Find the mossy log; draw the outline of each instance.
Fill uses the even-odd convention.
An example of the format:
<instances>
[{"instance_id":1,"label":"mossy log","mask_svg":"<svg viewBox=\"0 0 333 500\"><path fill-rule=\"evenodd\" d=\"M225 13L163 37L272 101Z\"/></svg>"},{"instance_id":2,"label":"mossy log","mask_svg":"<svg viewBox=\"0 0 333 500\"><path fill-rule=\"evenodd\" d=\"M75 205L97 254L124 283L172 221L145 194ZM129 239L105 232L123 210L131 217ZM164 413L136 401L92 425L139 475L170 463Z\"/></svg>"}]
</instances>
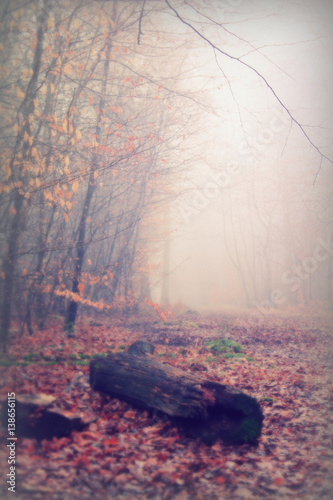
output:
<instances>
[{"instance_id":1,"label":"mossy log","mask_svg":"<svg viewBox=\"0 0 333 500\"><path fill-rule=\"evenodd\" d=\"M128 352L108 355L106 358L98 357L93 358L90 363L90 384L93 389L127 401L138 407L160 411L170 417L172 421L193 437L199 437L209 444L213 443L219 437L226 441L240 443L252 443L256 442L261 433L263 414L256 399L233 387L214 382L167 364L161 363L152 354L148 354L147 346L136 344L135 348L131 347Z\"/></svg>"}]
</instances>

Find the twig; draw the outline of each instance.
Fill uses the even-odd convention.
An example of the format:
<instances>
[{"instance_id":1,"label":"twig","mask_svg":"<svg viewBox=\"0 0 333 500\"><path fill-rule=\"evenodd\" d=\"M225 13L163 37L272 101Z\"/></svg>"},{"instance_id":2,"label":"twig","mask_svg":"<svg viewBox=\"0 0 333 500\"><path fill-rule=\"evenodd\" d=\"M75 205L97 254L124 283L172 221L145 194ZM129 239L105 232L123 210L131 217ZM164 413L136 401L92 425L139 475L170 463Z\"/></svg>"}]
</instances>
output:
<instances>
[{"instance_id":1,"label":"twig","mask_svg":"<svg viewBox=\"0 0 333 500\"><path fill-rule=\"evenodd\" d=\"M139 46L140 44L140 36L144 34L143 33L141 29L143 15L144 13L144 9L146 1L147 0L143 0L142 8L141 11L139 19L139 28L137 42Z\"/></svg>"}]
</instances>

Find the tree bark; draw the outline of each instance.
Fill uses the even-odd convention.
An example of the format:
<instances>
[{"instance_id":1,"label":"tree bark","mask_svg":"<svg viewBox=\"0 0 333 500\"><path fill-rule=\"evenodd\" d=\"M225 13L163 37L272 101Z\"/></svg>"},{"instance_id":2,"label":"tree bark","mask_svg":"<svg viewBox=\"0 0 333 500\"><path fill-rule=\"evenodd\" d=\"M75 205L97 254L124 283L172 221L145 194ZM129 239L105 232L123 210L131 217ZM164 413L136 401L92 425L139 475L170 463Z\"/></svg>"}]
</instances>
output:
<instances>
[{"instance_id":1,"label":"tree bark","mask_svg":"<svg viewBox=\"0 0 333 500\"><path fill-rule=\"evenodd\" d=\"M3 302L1 312L2 323L0 333L0 343L3 351L7 351L7 346L12 313L12 307L14 288L15 273L17 265L17 254L19 246L19 242L26 215L24 208L24 197L16 187L13 196L14 200L13 209L14 214L10 223L8 245L3 265L3 271L5 275L3 290ZM16 138L16 143L10 166L13 170L14 161L25 134L31 137L33 133L29 118L34 114L34 102L38 92L38 88L37 84L41 66L44 43L44 38L48 14L50 7L50 0L44 0L42 12L38 20L38 27L36 35L36 44L32 66L32 75L25 96L19 109L19 113L23 120L23 125ZM12 179L18 180L24 185L27 181L26 177L21 167L17 174L17 179L12 174ZM22 160L26 160L30 155L28 143L24 142L22 149Z\"/></svg>"},{"instance_id":2,"label":"tree bark","mask_svg":"<svg viewBox=\"0 0 333 500\"><path fill-rule=\"evenodd\" d=\"M79 287L86 250L87 243L85 241L86 228L91 202L96 188L95 173L98 169L98 151L96 147L90 170L88 184L78 229L77 249L73 280L72 283L72 293L77 295L79 292ZM78 308L78 300L71 299L66 312L65 323L64 329L68 334L69 337L74 337L75 324ZM106 46L106 56L104 64L104 70L101 89L102 92L99 104L99 110L103 110L105 101L103 97L106 93L106 82L108 78L110 61L110 56L112 44L110 40ZM101 139L102 114L100 113L97 119L96 129L95 133L99 143Z\"/></svg>"},{"instance_id":3,"label":"tree bark","mask_svg":"<svg viewBox=\"0 0 333 500\"><path fill-rule=\"evenodd\" d=\"M199 437L210 445L220 437L226 441L240 443L254 443L260 435L263 421L263 415L256 399L231 386L223 385L184 371L173 366L161 363L139 345L135 350L131 345L129 352L111 355L106 358L97 357L92 359L90 363L90 385L94 389L124 400L142 408L159 410L169 416L174 423L187 433L194 437Z\"/></svg>"}]
</instances>

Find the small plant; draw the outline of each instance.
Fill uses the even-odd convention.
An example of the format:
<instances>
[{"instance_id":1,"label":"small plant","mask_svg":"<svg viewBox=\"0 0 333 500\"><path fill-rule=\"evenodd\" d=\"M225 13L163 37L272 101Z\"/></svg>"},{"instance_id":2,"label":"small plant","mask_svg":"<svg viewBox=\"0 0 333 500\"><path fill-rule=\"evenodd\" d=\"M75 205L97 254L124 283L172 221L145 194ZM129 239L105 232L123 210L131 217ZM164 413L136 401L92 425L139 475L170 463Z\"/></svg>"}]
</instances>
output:
<instances>
[{"instance_id":1,"label":"small plant","mask_svg":"<svg viewBox=\"0 0 333 500\"><path fill-rule=\"evenodd\" d=\"M125 345L121 345L117 348L120 350L125 350L126 348L126 346Z\"/></svg>"},{"instance_id":2,"label":"small plant","mask_svg":"<svg viewBox=\"0 0 333 500\"><path fill-rule=\"evenodd\" d=\"M224 353L224 357L225 359L234 358L243 358L244 356L244 354L242 353L235 353L229 352L225 354Z\"/></svg>"},{"instance_id":3,"label":"small plant","mask_svg":"<svg viewBox=\"0 0 333 500\"><path fill-rule=\"evenodd\" d=\"M176 356L175 353L171 352L168 352L168 356L174 359L175 359Z\"/></svg>"},{"instance_id":4,"label":"small plant","mask_svg":"<svg viewBox=\"0 0 333 500\"><path fill-rule=\"evenodd\" d=\"M217 360L212 356L208 356L206 359L207 362L214 362Z\"/></svg>"},{"instance_id":5,"label":"small plant","mask_svg":"<svg viewBox=\"0 0 333 500\"><path fill-rule=\"evenodd\" d=\"M59 315L55 314L54 314L51 316L55 319L59 320L63 320L63 317Z\"/></svg>"},{"instance_id":6,"label":"small plant","mask_svg":"<svg viewBox=\"0 0 333 500\"><path fill-rule=\"evenodd\" d=\"M275 401L275 399L270 397L261 397L260 400L261 402L265 402L271 404Z\"/></svg>"},{"instance_id":7,"label":"small plant","mask_svg":"<svg viewBox=\"0 0 333 500\"><path fill-rule=\"evenodd\" d=\"M8 367L10 366L14 366L14 365L18 366L18 364L13 361L12 361L8 359L4 359L0 360L0 366Z\"/></svg>"},{"instance_id":8,"label":"small plant","mask_svg":"<svg viewBox=\"0 0 333 500\"><path fill-rule=\"evenodd\" d=\"M29 354L22 356L22 359L26 360L24 361L28 361L30 362L36 360L38 357L38 355L32 351L30 351Z\"/></svg>"},{"instance_id":9,"label":"small plant","mask_svg":"<svg viewBox=\"0 0 333 500\"><path fill-rule=\"evenodd\" d=\"M82 360L86 359L90 359L91 356L88 354L83 353L79 353L78 355L81 359Z\"/></svg>"},{"instance_id":10,"label":"small plant","mask_svg":"<svg viewBox=\"0 0 333 500\"><path fill-rule=\"evenodd\" d=\"M184 324L184 326L195 329L198 329L199 327L197 323L189 321L186 321Z\"/></svg>"},{"instance_id":11,"label":"small plant","mask_svg":"<svg viewBox=\"0 0 333 500\"><path fill-rule=\"evenodd\" d=\"M243 346L230 339L220 338L219 339L208 341L207 346L210 351L215 354L218 353L229 353L227 352L241 353L243 350Z\"/></svg>"}]
</instances>

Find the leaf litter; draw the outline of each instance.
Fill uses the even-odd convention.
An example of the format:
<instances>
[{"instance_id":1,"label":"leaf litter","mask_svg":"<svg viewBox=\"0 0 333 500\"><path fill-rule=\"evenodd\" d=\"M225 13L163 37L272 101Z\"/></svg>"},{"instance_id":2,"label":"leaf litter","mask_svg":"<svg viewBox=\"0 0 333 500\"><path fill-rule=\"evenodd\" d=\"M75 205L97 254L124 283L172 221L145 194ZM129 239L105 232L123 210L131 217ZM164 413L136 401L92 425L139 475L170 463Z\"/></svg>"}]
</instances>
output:
<instances>
[{"instance_id":1,"label":"leaf litter","mask_svg":"<svg viewBox=\"0 0 333 500\"><path fill-rule=\"evenodd\" d=\"M333 486L332 408L333 403L332 358L333 331L331 321L317 317L292 317L266 316L260 321L248 315L191 315L190 320L184 319L151 327L149 318L138 318L132 324L121 319L104 319L95 325L88 319L82 319L74 339L66 339L60 320L53 319L46 330L33 336L14 339L9 354L10 365L0 367L1 373L0 392L5 395L9 391L18 394L46 393L56 397L58 407L74 413L80 412L90 424L85 431L72 433L69 437L38 442L32 439L19 438L17 450L17 498L67 499L181 500L204 499L219 500L268 499L275 498L312 500L332 498ZM257 398L261 405L265 416L262 435L257 446L231 445L218 441L210 447L181 433L165 418L157 413L139 410L127 403L92 391L88 383L89 360L92 355L121 351L139 338L156 344L156 355L162 361L189 371L202 367L202 375L210 379L235 386ZM243 346L243 357L226 357L224 352L211 353L209 346L220 338L229 339ZM6 451L2 447L0 458L6 471Z\"/></svg>"}]
</instances>

